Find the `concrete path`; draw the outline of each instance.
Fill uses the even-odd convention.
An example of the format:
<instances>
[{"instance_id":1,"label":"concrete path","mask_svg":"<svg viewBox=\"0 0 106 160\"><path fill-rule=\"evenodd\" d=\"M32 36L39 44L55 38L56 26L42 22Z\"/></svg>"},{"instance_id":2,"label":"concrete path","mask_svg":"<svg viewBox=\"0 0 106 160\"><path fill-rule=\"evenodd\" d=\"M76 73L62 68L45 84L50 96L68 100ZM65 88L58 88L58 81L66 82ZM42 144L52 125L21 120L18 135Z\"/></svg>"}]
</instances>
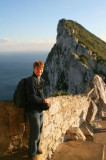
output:
<instances>
[{"instance_id":1,"label":"concrete path","mask_svg":"<svg viewBox=\"0 0 106 160\"><path fill-rule=\"evenodd\" d=\"M98 123L103 127L100 129L96 129L94 130L95 134L94 133L94 138L93 142L88 141L82 142L76 141L72 141L63 143L58 146L54 155L52 159L53 160L106 160L106 111L105 114L102 120L103 121L98 121Z\"/></svg>"}]
</instances>

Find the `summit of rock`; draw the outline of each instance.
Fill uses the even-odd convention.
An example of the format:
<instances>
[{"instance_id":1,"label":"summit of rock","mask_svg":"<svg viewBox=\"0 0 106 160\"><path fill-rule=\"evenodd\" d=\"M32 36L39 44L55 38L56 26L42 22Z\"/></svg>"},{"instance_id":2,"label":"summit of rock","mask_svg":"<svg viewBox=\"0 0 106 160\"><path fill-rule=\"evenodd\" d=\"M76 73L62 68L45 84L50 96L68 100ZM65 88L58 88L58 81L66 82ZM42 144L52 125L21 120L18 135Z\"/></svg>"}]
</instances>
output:
<instances>
[{"instance_id":1,"label":"summit of rock","mask_svg":"<svg viewBox=\"0 0 106 160\"><path fill-rule=\"evenodd\" d=\"M57 42L55 43L60 44L61 44L62 40L63 41L65 40L61 38L64 37L64 38L68 36L69 37L74 37L77 43L78 41L83 47L84 47L89 50L87 55L87 52L86 55L91 56L91 55L95 56L97 60L101 60L100 59L105 61L106 63L106 43L102 40L93 34L91 33L87 30L81 25L75 21L63 19L61 19L58 24L57 31ZM78 43L73 44L77 47L77 44ZM79 50L78 51L79 53Z\"/></svg>"}]
</instances>

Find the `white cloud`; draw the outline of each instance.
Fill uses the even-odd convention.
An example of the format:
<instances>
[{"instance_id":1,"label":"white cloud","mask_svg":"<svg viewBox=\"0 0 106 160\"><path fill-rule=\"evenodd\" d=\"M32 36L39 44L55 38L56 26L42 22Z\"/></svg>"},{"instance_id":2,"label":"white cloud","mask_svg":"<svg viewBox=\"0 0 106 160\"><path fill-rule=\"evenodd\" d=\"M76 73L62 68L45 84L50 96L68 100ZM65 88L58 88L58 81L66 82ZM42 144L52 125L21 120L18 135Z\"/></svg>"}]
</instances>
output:
<instances>
[{"instance_id":1,"label":"white cloud","mask_svg":"<svg viewBox=\"0 0 106 160\"><path fill-rule=\"evenodd\" d=\"M0 43L11 43L13 41L11 39L7 38L2 38L1 40L0 38Z\"/></svg>"},{"instance_id":2,"label":"white cloud","mask_svg":"<svg viewBox=\"0 0 106 160\"><path fill-rule=\"evenodd\" d=\"M51 49L56 42L55 40L35 40L27 41L17 40L13 40L9 38L5 38L7 37L0 39L0 52L7 51L5 52L10 51L8 52L13 51L32 51L36 50L43 51L51 50ZM99 35L100 38L106 42L106 35Z\"/></svg>"},{"instance_id":3,"label":"white cloud","mask_svg":"<svg viewBox=\"0 0 106 160\"><path fill-rule=\"evenodd\" d=\"M51 49L53 46L55 42L54 40L34 40L28 41L16 40L12 40L9 38L3 38L1 39L0 40L0 49L1 53L3 51L26 51L41 50L39 51L44 50L51 50Z\"/></svg>"}]
</instances>

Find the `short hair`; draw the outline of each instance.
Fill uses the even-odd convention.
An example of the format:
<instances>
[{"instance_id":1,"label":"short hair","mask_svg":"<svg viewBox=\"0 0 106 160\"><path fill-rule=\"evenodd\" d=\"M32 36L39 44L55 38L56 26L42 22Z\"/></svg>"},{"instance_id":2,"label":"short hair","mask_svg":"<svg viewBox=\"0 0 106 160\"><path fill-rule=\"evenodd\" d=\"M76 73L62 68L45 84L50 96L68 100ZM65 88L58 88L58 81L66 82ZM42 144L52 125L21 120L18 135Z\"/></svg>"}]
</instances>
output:
<instances>
[{"instance_id":1,"label":"short hair","mask_svg":"<svg viewBox=\"0 0 106 160\"><path fill-rule=\"evenodd\" d=\"M40 67L44 69L44 63L41 61L35 61L33 65L33 68L38 67Z\"/></svg>"}]
</instances>

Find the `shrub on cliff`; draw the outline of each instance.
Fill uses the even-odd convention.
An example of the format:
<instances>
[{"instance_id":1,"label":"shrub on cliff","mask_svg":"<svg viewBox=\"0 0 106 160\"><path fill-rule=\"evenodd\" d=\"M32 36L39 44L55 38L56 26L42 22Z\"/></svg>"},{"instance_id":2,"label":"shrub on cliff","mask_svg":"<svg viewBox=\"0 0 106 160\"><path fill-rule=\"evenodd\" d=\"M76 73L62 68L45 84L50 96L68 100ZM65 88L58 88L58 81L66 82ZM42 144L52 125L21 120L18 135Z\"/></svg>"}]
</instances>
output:
<instances>
[{"instance_id":1,"label":"shrub on cliff","mask_svg":"<svg viewBox=\"0 0 106 160\"><path fill-rule=\"evenodd\" d=\"M61 91L57 91L53 93L52 94L51 96L53 97L65 95L69 95L69 93L63 90L59 90Z\"/></svg>"}]
</instances>

